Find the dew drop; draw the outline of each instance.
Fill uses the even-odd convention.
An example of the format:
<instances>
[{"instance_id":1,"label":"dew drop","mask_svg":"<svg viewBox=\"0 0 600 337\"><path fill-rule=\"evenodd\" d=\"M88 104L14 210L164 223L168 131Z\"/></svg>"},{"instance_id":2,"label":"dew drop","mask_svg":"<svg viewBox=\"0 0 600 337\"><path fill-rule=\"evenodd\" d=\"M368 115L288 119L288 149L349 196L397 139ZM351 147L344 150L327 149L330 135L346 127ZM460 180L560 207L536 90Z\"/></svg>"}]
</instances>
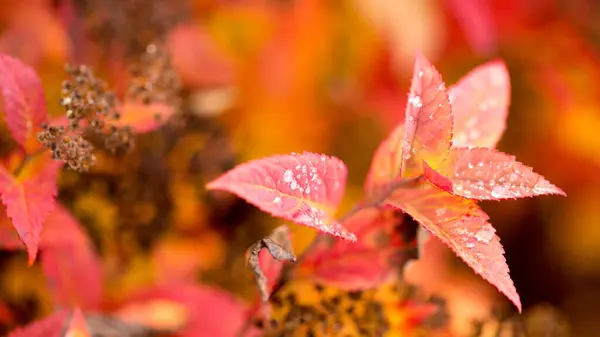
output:
<instances>
[{"instance_id":1,"label":"dew drop","mask_svg":"<svg viewBox=\"0 0 600 337\"><path fill-rule=\"evenodd\" d=\"M282 203L282 198L278 196L277 196L273 199L272 203L276 205L281 205Z\"/></svg>"},{"instance_id":2,"label":"dew drop","mask_svg":"<svg viewBox=\"0 0 600 337\"><path fill-rule=\"evenodd\" d=\"M436 211L436 215L438 216L442 216L446 213L446 209L444 208L438 208Z\"/></svg>"},{"instance_id":3,"label":"dew drop","mask_svg":"<svg viewBox=\"0 0 600 337\"><path fill-rule=\"evenodd\" d=\"M290 188L293 190L297 189L299 186L296 180L292 180L290 184Z\"/></svg>"},{"instance_id":4,"label":"dew drop","mask_svg":"<svg viewBox=\"0 0 600 337\"><path fill-rule=\"evenodd\" d=\"M475 247L475 242L474 242L470 240L465 243L465 247L471 249Z\"/></svg>"},{"instance_id":5,"label":"dew drop","mask_svg":"<svg viewBox=\"0 0 600 337\"><path fill-rule=\"evenodd\" d=\"M286 169L283 175L283 181L287 183L290 183L293 179L293 173L292 171L288 169L287 171Z\"/></svg>"},{"instance_id":6,"label":"dew drop","mask_svg":"<svg viewBox=\"0 0 600 337\"><path fill-rule=\"evenodd\" d=\"M511 173L508 178L510 182L516 182L518 179L518 175L515 173Z\"/></svg>"},{"instance_id":7,"label":"dew drop","mask_svg":"<svg viewBox=\"0 0 600 337\"><path fill-rule=\"evenodd\" d=\"M463 190L463 186L459 184L455 184L457 185L454 185L454 190L458 192L461 192Z\"/></svg>"},{"instance_id":8,"label":"dew drop","mask_svg":"<svg viewBox=\"0 0 600 337\"><path fill-rule=\"evenodd\" d=\"M423 71L419 71L417 74L418 79L419 78L422 78L424 74Z\"/></svg>"},{"instance_id":9,"label":"dew drop","mask_svg":"<svg viewBox=\"0 0 600 337\"><path fill-rule=\"evenodd\" d=\"M420 96L411 96L409 99L409 103L413 105L413 106L417 108L421 108L423 105L423 103Z\"/></svg>"},{"instance_id":10,"label":"dew drop","mask_svg":"<svg viewBox=\"0 0 600 337\"><path fill-rule=\"evenodd\" d=\"M495 229L491 226L486 224L480 229L476 232L475 237L479 242L486 243L486 244L490 242L493 238L495 233Z\"/></svg>"},{"instance_id":11,"label":"dew drop","mask_svg":"<svg viewBox=\"0 0 600 337\"><path fill-rule=\"evenodd\" d=\"M495 198L500 198L509 196L509 191L504 186L500 185L495 185L497 186L494 186L491 192L492 197Z\"/></svg>"}]
</instances>

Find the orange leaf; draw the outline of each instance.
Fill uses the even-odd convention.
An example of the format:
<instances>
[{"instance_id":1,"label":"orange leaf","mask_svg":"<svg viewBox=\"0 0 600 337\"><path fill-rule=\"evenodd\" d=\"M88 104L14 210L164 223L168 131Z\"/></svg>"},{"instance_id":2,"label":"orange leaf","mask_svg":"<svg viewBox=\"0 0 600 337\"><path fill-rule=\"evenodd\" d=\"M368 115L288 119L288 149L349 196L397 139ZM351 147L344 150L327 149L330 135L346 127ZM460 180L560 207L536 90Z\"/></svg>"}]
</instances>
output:
<instances>
[{"instance_id":1,"label":"orange leaf","mask_svg":"<svg viewBox=\"0 0 600 337\"><path fill-rule=\"evenodd\" d=\"M49 153L44 153L25 165L21 171L16 177L0 166L0 192L2 203L6 206L7 214L13 221L13 226L27 248L30 266L34 262L37 254L42 224L54 207L57 190L57 176L61 163L51 159Z\"/></svg>"},{"instance_id":2,"label":"orange leaf","mask_svg":"<svg viewBox=\"0 0 600 337\"><path fill-rule=\"evenodd\" d=\"M496 200L512 198L519 198L550 194L566 195L563 191L535 172L529 167L517 161L515 157L489 148L453 148L444 166L438 173L425 164L425 175L432 183L440 188L453 194L467 198L481 200Z\"/></svg>"},{"instance_id":3,"label":"orange leaf","mask_svg":"<svg viewBox=\"0 0 600 337\"><path fill-rule=\"evenodd\" d=\"M404 164L402 168L402 177L411 178L418 176L423 172L422 163L425 159L429 165L436 168L449 150L451 145L453 122L452 110L445 89L445 85L441 76L430 62L422 56L418 56L415 63L412 83L406 110L405 125L405 132L402 149Z\"/></svg>"},{"instance_id":4,"label":"orange leaf","mask_svg":"<svg viewBox=\"0 0 600 337\"><path fill-rule=\"evenodd\" d=\"M509 270L504 257L504 251L494 228L486 221L490 218L477 206L475 202L461 197L452 195L429 184L419 183L412 189L399 189L390 195L385 203L402 210L410 215L428 231L448 246L478 274L484 279L506 295L521 312L521 304L519 296L509 275Z\"/></svg>"},{"instance_id":5,"label":"orange leaf","mask_svg":"<svg viewBox=\"0 0 600 337\"><path fill-rule=\"evenodd\" d=\"M157 129L169 120L170 117L174 114L174 110L168 105L164 103L144 104L141 102L127 102L118 108L119 118L117 121L111 121L111 124L118 126L130 126L135 133L144 133L153 131Z\"/></svg>"}]
</instances>

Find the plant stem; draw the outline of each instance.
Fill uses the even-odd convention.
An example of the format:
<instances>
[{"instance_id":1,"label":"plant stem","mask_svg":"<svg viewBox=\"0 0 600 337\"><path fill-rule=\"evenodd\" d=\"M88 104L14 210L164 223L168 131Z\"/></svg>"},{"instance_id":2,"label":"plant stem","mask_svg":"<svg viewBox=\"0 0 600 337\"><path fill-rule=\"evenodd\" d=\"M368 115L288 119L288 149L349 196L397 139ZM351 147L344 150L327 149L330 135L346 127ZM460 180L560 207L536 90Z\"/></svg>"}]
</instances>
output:
<instances>
[{"instance_id":1,"label":"plant stem","mask_svg":"<svg viewBox=\"0 0 600 337\"><path fill-rule=\"evenodd\" d=\"M26 154L21 162L18 167L14 170L13 174L14 176L18 176L29 161L35 158L39 155L44 152L43 148L31 154Z\"/></svg>"}]
</instances>

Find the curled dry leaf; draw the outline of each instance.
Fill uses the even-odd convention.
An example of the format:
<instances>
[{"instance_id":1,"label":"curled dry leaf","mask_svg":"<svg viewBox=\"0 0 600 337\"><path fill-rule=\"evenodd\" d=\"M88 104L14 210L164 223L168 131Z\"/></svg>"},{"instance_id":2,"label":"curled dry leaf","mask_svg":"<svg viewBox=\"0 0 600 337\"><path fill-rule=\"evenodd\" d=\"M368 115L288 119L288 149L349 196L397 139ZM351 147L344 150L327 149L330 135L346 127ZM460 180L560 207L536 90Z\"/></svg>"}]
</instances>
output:
<instances>
[{"instance_id":1,"label":"curled dry leaf","mask_svg":"<svg viewBox=\"0 0 600 337\"><path fill-rule=\"evenodd\" d=\"M413 77L406 111L405 126L405 132L402 144L402 154L404 165L401 166L402 178L413 178L422 174L422 161L426 160L430 166L437 167L451 147L453 121L452 110L446 92L445 85L441 76L430 62L422 56L418 56L415 63Z\"/></svg>"},{"instance_id":2,"label":"curled dry leaf","mask_svg":"<svg viewBox=\"0 0 600 337\"><path fill-rule=\"evenodd\" d=\"M448 89L448 95L452 108L452 113L454 117L454 126L452 143L454 147L480 147L495 148L505 130L510 102L510 79L508 71L503 61L496 60L477 67L471 71Z\"/></svg>"},{"instance_id":3,"label":"curled dry leaf","mask_svg":"<svg viewBox=\"0 0 600 337\"><path fill-rule=\"evenodd\" d=\"M435 185L442 189L462 197L480 200L495 200L513 198L531 197L539 195L552 194L566 195L561 189L552 184L539 174L535 173L533 169L517 161L515 157L489 148L454 148L450 153L446 161L440 171L435 171L427 165L425 170L427 178Z\"/></svg>"},{"instance_id":4,"label":"curled dry leaf","mask_svg":"<svg viewBox=\"0 0 600 337\"><path fill-rule=\"evenodd\" d=\"M292 250L289 230L287 226L283 225L276 228L269 236L258 241L251 246L248 260L248 264L254 273L258 289L263 303L268 302L272 289L281 271L282 265L276 261L282 262L287 260L295 262L296 258Z\"/></svg>"},{"instance_id":5,"label":"curled dry leaf","mask_svg":"<svg viewBox=\"0 0 600 337\"><path fill-rule=\"evenodd\" d=\"M301 154L279 155L248 162L237 166L206 185L206 189L216 189L225 190L235 194L258 207L262 210L271 214L318 230L325 233L352 241L356 241L356 236L334 220L333 215L343 196L345 188L347 173L346 165L338 158L307 152Z\"/></svg>"},{"instance_id":6,"label":"curled dry leaf","mask_svg":"<svg viewBox=\"0 0 600 337\"><path fill-rule=\"evenodd\" d=\"M477 273L507 296L521 312L521 304L519 296L510 277L503 250L499 237L495 233L495 229L488 222L489 217L478 207L474 201L453 195L428 184L421 184L411 189L398 190L391 194L386 201L387 204L400 209L412 216L419 224L449 247Z\"/></svg>"},{"instance_id":7,"label":"curled dry leaf","mask_svg":"<svg viewBox=\"0 0 600 337\"><path fill-rule=\"evenodd\" d=\"M57 176L61 163L52 160L49 153L44 153L26 163L16 176L9 172L5 168L0 166L0 195L3 203L6 207L8 217L12 219L13 225L20 238L27 248L30 266L35 260L37 255L39 242L43 223L54 207L57 190Z\"/></svg>"},{"instance_id":8,"label":"curled dry leaf","mask_svg":"<svg viewBox=\"0 0 600 337\"><path fill-rule=\"evenodd\" d=\"M36 132L47 119L46 102L41 81L33 69L21 61L8 55L0 53L0 90L3 96L5 120L13 138L28 153L32 153L39 148L39 144L36 138Z\"/></svg>"}]
</instances>

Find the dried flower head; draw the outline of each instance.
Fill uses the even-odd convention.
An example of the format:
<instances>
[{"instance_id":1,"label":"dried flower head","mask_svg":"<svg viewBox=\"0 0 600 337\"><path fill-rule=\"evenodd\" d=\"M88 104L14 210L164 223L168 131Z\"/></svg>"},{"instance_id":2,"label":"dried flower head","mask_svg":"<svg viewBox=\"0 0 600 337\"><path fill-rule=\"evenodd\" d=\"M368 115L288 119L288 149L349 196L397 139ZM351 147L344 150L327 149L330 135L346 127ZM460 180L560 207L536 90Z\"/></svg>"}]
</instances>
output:
<instances>
[{"instance_id":1,"label":"dried flower head","mask_svg":"<svg viewBox=\"0 0 600 337\"><path fill-rule=\"evenodd\" d=\"M69 169L80 172L84 171L88 171L91 166L94 165L96 159L93 153L93 146L80 135L67 135L64 126L53 126L43 125L43 131L38 134L38 140L42 143L44 147L49 148L52 152L53 159L62 161L67 164Z\"/></svg>"},{"instance_id":2,"label":"dried flower head","mask_svg":"<svg viewBox=\"0 0 600 337\"><path fill-rule=\"evenodd\" d=\"M126 58L135 58L143 52L147 45L154 41L161 40L166 36L167 32L184 19L189 14L189 0L155 0L151 1L139 0L82 0L76 2L77 9L85 18L87 27L93 40L105 50L112 51L115 46L123 48Z\"/></svg>"},{"instance_id":3,"label":"dried flower head","mask_svg":"<svg viewBox=\"0 0 600 337\"><path fill-rule=\"evenodd\" d=\"M69 77L63 83L60 104L65 110L67 119L67 125L51 126L45 126L42 132L38 133L38 139L44 147L50 149L55 160L60 160L66 163L70 169L77 171L86 171L96 162L93 153L94 147L85 136L96 135L104 139L104 147L110 154L123 154L128 152L133 148L134 140L130 128L113 126L111 122L118 119L119 115L115 108L118 102L115 95L109 88L106 82L95 77L92 70L84 65L76 66L66 65L66 71Z\"/></svg>"},{"instance_id":4,"label":"dried flower head","mask_svg":"<svg viewBox=\"0 0 600 337\"><path fill-rule=\"evenodd\" d=\"M139 60L130 67L131 78L126 96L126 100L139 100L146 104L159 103L166 103L176 110L180 110L181 102L180 95L181 85L177 74L175 70L172 66L170 56L162 43L154 42L147 45Z\"/></svg>"}]
</instances>

